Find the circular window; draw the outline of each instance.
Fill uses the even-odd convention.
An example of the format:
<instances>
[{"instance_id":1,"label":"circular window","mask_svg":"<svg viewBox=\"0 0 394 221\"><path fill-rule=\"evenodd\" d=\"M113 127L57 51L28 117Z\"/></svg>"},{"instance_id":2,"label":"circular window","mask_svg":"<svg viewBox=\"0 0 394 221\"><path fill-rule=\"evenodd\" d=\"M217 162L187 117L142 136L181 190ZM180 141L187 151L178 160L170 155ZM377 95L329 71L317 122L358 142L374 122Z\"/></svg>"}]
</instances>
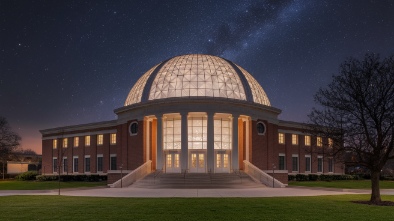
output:
<instances>
[{"instance_id":1,"label":"circular window","mask_svg":"<svg viewBox=\"0 0 394 221\"><path fill-rule=\"evenodd\" d=\"M257 129L258 135L264 135L266 130L265 126L263 122L258 122L257 125Z\"/></svg>"},{"instance_id":2,"label":"circular window","mask_svg":"<svg viewBox=\"0 0 394 221\"><path fill-rule=\"evenodd\" d=\"M138 132L138 123L136 122L132 122L129 127L130 136L131 135L136 135Z\"/></svg>"}]
</instances>

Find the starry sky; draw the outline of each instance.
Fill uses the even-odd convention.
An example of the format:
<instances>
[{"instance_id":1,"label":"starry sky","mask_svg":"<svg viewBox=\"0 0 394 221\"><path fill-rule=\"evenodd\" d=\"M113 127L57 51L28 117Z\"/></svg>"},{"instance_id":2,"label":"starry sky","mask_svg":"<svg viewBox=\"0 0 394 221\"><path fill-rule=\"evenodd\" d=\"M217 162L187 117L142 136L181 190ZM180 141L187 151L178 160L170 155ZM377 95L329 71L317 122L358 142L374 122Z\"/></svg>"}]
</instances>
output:
<instances>
[{"instance_id":1,"label":"starry sky","mask_svg":"<svg viewBox=\"0 0 394 221\"><path fill-rule=\"evenodd\" d=\"M177 1L152 0L134 1L111 1L91 0L81 1L0 0L0 115L7 118L14 131L22 136L22 149L32 149L41 154L41 135L38 130L70 125L117 119L113 110L122 106L130 89L141 75L157 63L177 55L196 53L216 55L230 60L244 68L255 77L265 90L273 106L283 110L280 119L302 122L307 122L307 116L314 104L313 96L319 88L327 85L331 80L332 75L338 73L340 63L350 57L361 58L368 52L379 53L382 58L394 54L394 0L317 0L281 1L272 0L252 1L181 0Z\"/></svg>"}]
</instances>

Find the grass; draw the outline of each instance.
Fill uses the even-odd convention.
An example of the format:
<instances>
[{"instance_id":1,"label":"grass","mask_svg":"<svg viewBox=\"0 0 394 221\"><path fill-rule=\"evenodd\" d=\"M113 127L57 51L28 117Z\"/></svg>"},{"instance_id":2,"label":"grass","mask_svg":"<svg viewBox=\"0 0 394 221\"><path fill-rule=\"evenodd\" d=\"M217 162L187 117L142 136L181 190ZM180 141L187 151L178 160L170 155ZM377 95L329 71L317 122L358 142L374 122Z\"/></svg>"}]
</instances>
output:
<instances>
[{"instance_id":1,"label":"grass","mask_svg":"<svg viewBox=\"0 0 394 221\"><path fill-rule=\"evenodd\" d=\"M356 200L368 200L369 195L340 195L338 196L294 197L260 198L113 198L91 197L45 196L8 196L0 197L0 212L2 220L205 220L324 220L388 220L394 217L394 207L374 206L349 202ZM383 200L394 201L394 196L383 196Z\"/></svg>"},{"instance_id":2,"label":"grass","mask_svg":"<svg viewBox=\"0 0 394 221\"><path fill-rule=\"evenodd\" d=\"M296 186L315 187L335 188L350 189L370 189L371 187L371 181L369 180L342 180L338 181L291 181L289 182L289 186ZM383 189L394 189L394 181L380 181L380 188Z\"/></svg>"},{"instance_id":3,"label":"grass","mask_svg":"<svg viewBox=\"0 0 394 221\"><path fill-rule=\"evenodd\" d=\"M8 180L4 181L0 181L0 190L39 190L58 189L58 188L59 183L56 181L47 181L43 182L31 181L21 181L11 180ZM60 182L60 187L63 188L70 188L89 187L104 186L108 183L105 181L103 182Z\"/></svg>"}]
</instances>

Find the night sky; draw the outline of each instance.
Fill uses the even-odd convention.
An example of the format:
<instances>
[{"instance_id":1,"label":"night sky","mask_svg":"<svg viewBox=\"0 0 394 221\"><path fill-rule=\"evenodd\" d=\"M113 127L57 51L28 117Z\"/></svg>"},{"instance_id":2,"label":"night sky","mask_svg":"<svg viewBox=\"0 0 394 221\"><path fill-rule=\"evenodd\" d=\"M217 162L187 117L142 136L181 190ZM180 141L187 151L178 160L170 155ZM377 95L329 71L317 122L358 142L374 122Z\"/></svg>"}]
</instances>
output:
<instances>
[{"instance_id":1,"label":"night sky","mask_svg":"<svg viewBox=\"0 0 394 221\"><path fill-rule=\"evenodd\" d=\"M366 0L254 1L183 1L147 1L36 1L0 0L0 116L6 117L14 130L22 136L22 148L31 148L41 154L41 135L38 130L63 126L117 119L112 110L123 105L129 91L141 75L157 63L177 55L196 53L216 55L230 60L244 68L258 80L266 92L273 106L283 110L280 119L302 122L307 122L307 115L314 105L313 96L319 87L326 86L331 80L331 76L338 73L340 63L349 57L362 58L366 52L380 53L382 58L394 54L394 1L377 0L373 1Z\"/></svg>"}]
</instances>

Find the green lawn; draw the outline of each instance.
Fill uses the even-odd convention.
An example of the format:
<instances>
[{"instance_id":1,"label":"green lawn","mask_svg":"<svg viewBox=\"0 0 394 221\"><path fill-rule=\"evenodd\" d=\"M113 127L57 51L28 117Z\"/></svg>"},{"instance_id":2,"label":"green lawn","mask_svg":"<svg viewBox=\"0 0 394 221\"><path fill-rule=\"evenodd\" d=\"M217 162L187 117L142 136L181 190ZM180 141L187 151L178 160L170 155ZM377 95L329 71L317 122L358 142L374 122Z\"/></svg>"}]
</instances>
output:
<instances>
[{"instance_id":1,"label":"green lawn","mask_svg":"<svg viewBox=\"0 0 394 221\"><path fill-rule=\"evenodd\" d=\"M53 189L57 189L59 184L57 181L47 181L43 182L31 181L21 181L8 180L4 181L0 181L0 190L42 190ZM61 189L62 188L70 188L87 187L104 186L107 184L105 180L104 182L60 182Z\"/></svg>"},{"instance_id":2,"label":"green lawn","mask_svg":"<svg viewBox=\"0 0 394 221\"><path fill-rule=\"evenodd\" d=\"M0 197L0 208L1 220L205 220L324 220L391 220L394 216L394 207L374 206L352 203L353 200L367 200L369 195L342 195L338 196L298 197L258 198L112 198L90 197L44 196L10 196ZM384 196L382 200L389 200L394 201L394 196Z\"/></svg>"},{"instance_id":3,"label":"green lawn","mask_svg":"<svg viewBox=\"0 0 394 221\"><path fill-rule=\"evenodd\" d=\"M338 188L347 189L370 189L371 187L371 181L369 180L342 180L338 181L291 181L289 182L289 186L296 186L315 187ZM394 181L380 181L380 188L383 189L394 189Z\"/></svg>"}]
</instances>

